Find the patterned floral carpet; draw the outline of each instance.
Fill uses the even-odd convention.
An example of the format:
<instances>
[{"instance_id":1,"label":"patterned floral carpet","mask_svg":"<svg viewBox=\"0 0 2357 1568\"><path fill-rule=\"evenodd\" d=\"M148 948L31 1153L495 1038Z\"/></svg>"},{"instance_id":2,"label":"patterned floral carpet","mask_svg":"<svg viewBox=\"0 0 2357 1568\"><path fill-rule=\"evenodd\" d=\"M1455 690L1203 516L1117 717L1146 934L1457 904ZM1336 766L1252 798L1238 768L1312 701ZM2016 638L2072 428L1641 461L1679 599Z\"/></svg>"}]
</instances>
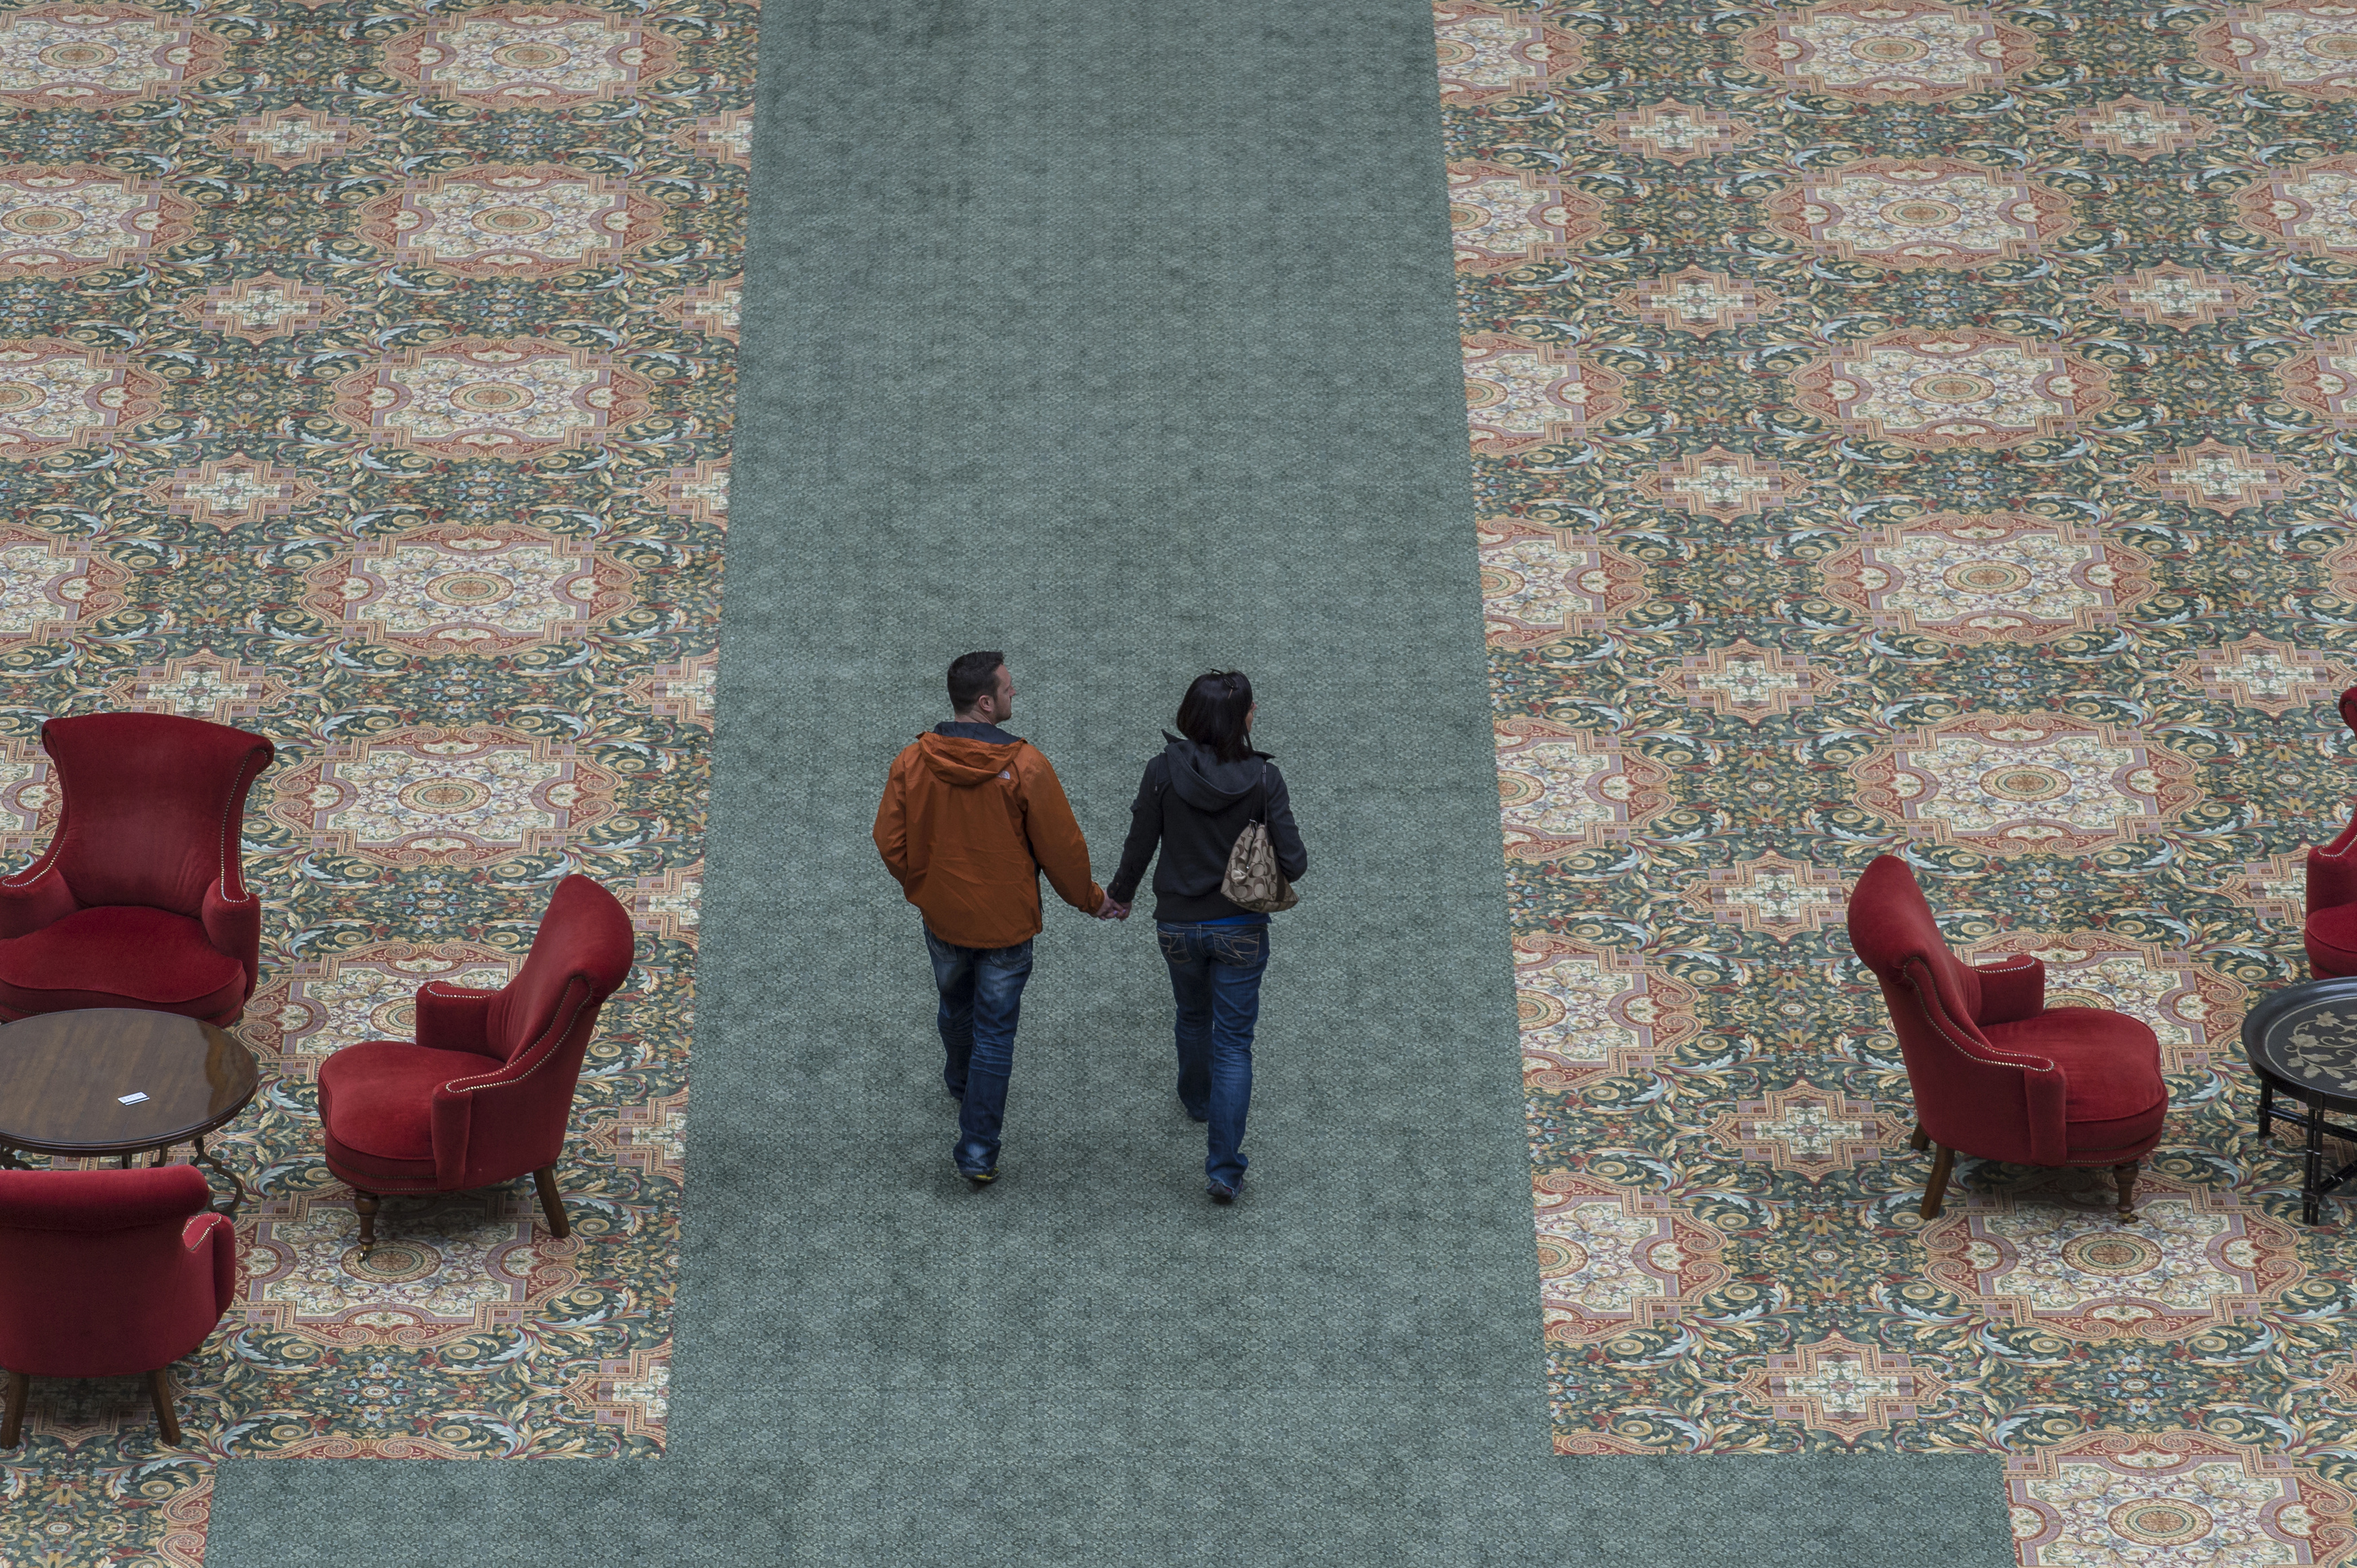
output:
<instances>
[{"instance_id":1,"label":"patterned floral carpet","mask_svg":"<svg viewBox=\"0 0 2357 1568\"><path fill-rule=\"evenodd\" d=\"M2344 5L1657 4L1594 7L1443 2L1437 9L1557 1447L1567 1454L1977 1450L2002 1454L2022 1564L2277 1564L2345 1561L2357 1478L2357 1320L2350 1205L2303 1229L2286 1138L2259 1142L2236 1028L2253 996L2307 974L2298 942L2302 847L2344 822L2357 757L2330 703L2357 674L2357 10ZM2131 1228L2107 1218L2107 1177L1980 1166L1932 1224L1914 1213L1929 1161L1907 1151L1910 1098L1884 1013L1840 929L1847 883L1883 852L1908 855L1960 949L2043 956L2052 996L2127 1008L2161 1033L2174 1107Z\"/></svg>"},{"instance_id":2,"label":"patterned floral carpet","mask_svg":"<svg viewBox=\"0 0 2357 1568\"><path fill-rule=\"evenodd\" d=\"M246 1264L240 1305L183 1371L184 1450L164 1448L135 1380L36 1383L26 1446L1 1457L0 1562L52 1564L200 1561L213 1461L231 1455L646 1455L662 1449L726 468L755 8L739 1L388 9L341 0L252 0L229 11L187 5L40 5L0 10L0 855L44 842L57 806L36 736L44 716L112 706L188 713L260 730L280 748L247 818L245 865L267 902L263 983L240 1032L264 1058L270 1081L222 1146L259 1190L239 1221ZM529 1183L443 1200L389 1200L381 1247L361 1261L350 1195L317 1162L316 1066L342 1044L411 1033L410 993L425 978L496 984L528 942L554 880L579 869L633 905L640 964L593 1044L562 1180L576 1234L555 1241L533 1209Z\"/></svg>"},{"instance_id":3,"label":"patterned floral carpet","mask_svg":"<svg viewBox=\"0 0 2357 1568\"><path fill-rule=\"evenodd\" d=\"M2357 674L2357 11L2341 5L1991 6L1889 0L1581 7L1444 3L1437 9L1558 1448L1575 1453L1952 1450L2000 1453L2024 1565L2340 1563L2357 1541L2357 1329L2346 1207L2301 1228L2287 1145L2256 1141L2235 1026L2251 996L2298 977L2299 847L2336 827L2357 771L2329 697ZM135 705L240 722L279 744L248 822L247 865L271 904L265 983L243 1026L274 1081L224 1149L254 1175L242 1303L188 1372L185 1451L161 1447L134 1381L38 1384L26 1447L1 1459L0 1559L59 1563L200 1559L211 1462L221 1455L643 1455L662 1445L755 9L735 3L372 9L347 0L256 0L234 11L104 4L0 9L0 852L28 851L56 811L34 733L48 714ZM523 1188L387 1206L387 1245L359 1260L349 1196L315 1161L311 1077L338 1045L405 1031L415 983L503 974L558 875L578 867L628 896L642 922L641 966L594 1047L565 1181L577 1236L549 1239ZM1900 1064L1838 926L1846 880L1882 851L1909 854L1961 948L2044 956L2055 994L2128 1007L2161 1031L2176 1107L2134 1227L2109 1223L2101 1177L1986 1167L1926 1226Z\"/></svg>"}]
</instances>

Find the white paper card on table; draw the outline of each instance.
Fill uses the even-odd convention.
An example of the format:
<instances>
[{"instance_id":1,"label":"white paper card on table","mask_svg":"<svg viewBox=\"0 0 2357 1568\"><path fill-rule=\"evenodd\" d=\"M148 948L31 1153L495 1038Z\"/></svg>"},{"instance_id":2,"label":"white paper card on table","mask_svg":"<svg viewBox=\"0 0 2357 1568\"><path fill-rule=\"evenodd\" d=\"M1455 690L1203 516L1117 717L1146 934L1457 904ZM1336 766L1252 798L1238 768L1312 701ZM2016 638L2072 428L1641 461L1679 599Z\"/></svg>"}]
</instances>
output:
<instances>
[{"instance_id":1,"label":"white paper card on table","mask_svg":"<svg viewBox=\"0 0 2357 1568\"><path fill-rule=\"evenodd\" d=\"M145 1101L149 1098L145 1091L136 1091L118 1098L118 1101L125 1105L135 1104Z\"/></svg>"}]
</instances>

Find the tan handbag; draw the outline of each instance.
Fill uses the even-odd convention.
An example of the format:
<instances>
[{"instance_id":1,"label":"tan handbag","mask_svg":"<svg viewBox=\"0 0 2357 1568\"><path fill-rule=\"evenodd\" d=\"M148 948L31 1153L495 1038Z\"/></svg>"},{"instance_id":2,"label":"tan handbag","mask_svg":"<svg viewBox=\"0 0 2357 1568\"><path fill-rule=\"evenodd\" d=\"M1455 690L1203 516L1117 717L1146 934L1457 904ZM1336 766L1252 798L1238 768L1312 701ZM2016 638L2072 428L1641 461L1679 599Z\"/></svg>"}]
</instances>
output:
<instances>
[{"instance_id":1,"label":"tan handbag","mask_svg":"<svg viewBox=\"0 0 2357 1568\"><path fill-rule=\"evenodd\" d=\"M1254 913L1273 913L1291 908L1298 902L1297 895L1280 871L1265 822L1266 794L1265 761L1260 775L1261 803L1255 817L1245 825L1231 850L1221 889L1222 896L1240 908Z\"/></svg>"}]
</instances>

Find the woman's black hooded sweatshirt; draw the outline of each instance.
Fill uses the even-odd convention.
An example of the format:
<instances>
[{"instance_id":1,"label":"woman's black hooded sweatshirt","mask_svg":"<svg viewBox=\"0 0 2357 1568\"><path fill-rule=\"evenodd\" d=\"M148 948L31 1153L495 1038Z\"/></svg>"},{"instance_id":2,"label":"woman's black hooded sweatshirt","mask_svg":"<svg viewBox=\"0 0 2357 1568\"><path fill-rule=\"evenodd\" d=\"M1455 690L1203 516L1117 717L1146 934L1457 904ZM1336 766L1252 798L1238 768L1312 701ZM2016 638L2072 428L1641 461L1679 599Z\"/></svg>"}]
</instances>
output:
<instances>
[{"instance_id":1,"label":"woman's black hooded sweatshirt","mask_svg":"<svg viewBox=\"0 0 2357 1568\"><path fill-rule=\"evenodd\" d=\"M1114 901L1127 906L1159 843L1162 850L1153 882L1157 922L1191 923L1250 915L1220 893L1232 847L1248 822L1265 821L1280 871L1291 882L1307 870L1306 848L1294 821L1285 780L1271 758L1257 751L1243 761L1222 762L1198 743L1166 734L1167 749L1147 764L1132 811L1133 819L1118 872L1106 891Z\"/></svg>"}]
</instances>

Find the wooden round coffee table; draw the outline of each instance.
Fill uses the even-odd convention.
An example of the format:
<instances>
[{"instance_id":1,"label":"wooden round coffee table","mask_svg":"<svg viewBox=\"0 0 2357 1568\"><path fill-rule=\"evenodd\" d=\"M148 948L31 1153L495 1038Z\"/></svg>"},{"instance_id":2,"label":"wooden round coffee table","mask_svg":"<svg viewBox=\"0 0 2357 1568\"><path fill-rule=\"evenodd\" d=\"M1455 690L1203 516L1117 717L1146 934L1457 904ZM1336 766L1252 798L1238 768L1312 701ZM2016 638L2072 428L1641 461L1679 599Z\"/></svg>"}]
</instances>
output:
<instances>
[{"instance_id":1,"label":"wooden round coffee table","mask_svg":"<svg viewBox=\"0 0 2357 1568\"><path fill-rule=\"evenodd\" d=\"M34 1169L5 1150L68 1157L117 1156L126 1168L135 1154L155 1151L156 1165L173 1144L192 1143L196 1159L229 1183L232 1194L217 1211L232 1215L246 1195L242 1179L206 1150L201 1139L235 1117L255 1097L261 1078L254 1057L244 1045L219 1027L180 1015L135 1009L97 1009L45 1014L0 1026L0 1165Z\"/></svg>"}]
</instances>

